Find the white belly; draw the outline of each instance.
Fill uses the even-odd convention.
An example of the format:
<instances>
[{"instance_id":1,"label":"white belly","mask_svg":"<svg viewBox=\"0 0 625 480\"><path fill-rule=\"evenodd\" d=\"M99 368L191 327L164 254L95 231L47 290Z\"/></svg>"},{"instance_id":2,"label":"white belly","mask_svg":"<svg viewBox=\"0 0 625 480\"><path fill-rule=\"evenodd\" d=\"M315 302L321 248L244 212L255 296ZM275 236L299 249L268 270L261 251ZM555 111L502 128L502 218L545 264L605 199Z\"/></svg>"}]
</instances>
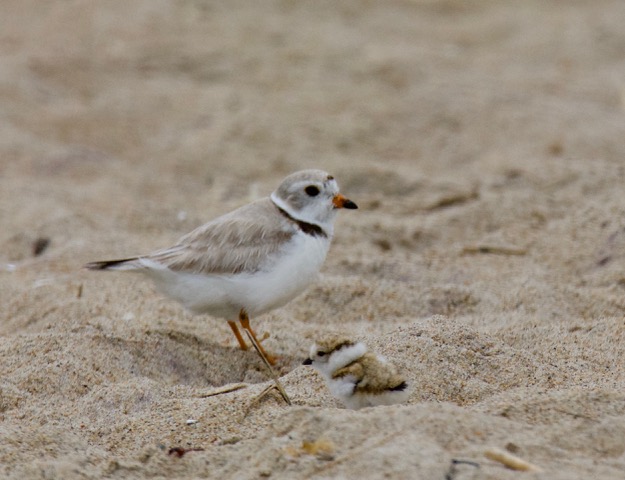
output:
<instances>
[{"instance_id":1,"label":"white belly","mask_svg":"<svg viewBox=\"0 0 625 480\"><path fill-rule=\"evenodd\" d=\"M206 275L173 272L169 270L153 271L151 275L159 289L182 304L191 311L236 320L241 309L245 309L250 316L255 316L282 306L305 290L317 277L328 251L330 240L324 237L315 237L300 232L294 236L286 249L262 270L250 274L244 273L233 275L210 276Z\"/></svg>"}]
</instances>

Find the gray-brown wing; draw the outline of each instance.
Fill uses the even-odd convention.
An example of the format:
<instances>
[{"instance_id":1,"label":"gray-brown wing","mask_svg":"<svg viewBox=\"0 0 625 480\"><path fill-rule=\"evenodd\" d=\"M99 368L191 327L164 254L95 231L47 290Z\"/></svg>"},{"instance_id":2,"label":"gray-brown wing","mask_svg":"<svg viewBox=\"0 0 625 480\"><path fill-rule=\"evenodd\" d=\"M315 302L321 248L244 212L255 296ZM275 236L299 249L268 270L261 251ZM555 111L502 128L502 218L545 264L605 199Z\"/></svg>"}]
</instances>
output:
<instances>
[{"instance_id":1,"label":"gray-brown wing","mask_svg":"<svg viewBox=\"0 0 625 480\"><path fill-rule=\"evenodd\" d=\"M200 227L181 238L175 246L155 252L147 257L175 271L203 274L231 274L243 272L253 272L259 270L267 259L278 252L297 230L280 215L276 215L277 209L269 199L263 199L235 210Z\"/></svg>"},{"instance_id":2,"label":"gray-brown wing","mask_svg":"<svg viewBox=\"0 0 625 480\"><path fill-rule=\"evenodd\" d=\"M369 352L359 359L363 369L363 375L358 379L360 380L356 386L355 391L363 393L369 393L378 394L388 390L402 390L406 388L406 384L402 375L398 373L396 367L390 363L382 362L377 358L375 354ZM402 388L400 384L404 384Z\"/></svg>"}]
</instances>

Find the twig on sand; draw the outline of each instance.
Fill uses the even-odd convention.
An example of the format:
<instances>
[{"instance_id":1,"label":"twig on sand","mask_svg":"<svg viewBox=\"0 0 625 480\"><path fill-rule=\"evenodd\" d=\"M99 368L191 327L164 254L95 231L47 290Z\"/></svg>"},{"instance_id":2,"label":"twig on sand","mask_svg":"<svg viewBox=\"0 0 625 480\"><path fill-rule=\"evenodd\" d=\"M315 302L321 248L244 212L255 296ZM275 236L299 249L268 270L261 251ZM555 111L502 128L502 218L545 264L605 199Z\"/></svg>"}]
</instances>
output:
<instances>
[{"instance_id":1,"label":"twig on sand","mask_svg":"<svg viewBox=\"0 0 625 480\"><path fill-rule=\"evenodd\" d=\"M209 391L209 392L198 395L199 398L206 398L236 391L247 387L248 385L244 383L238 383L234 384L226 385L225 386Z\"/></svg>"},{"instance_id":2,"label":"twig on sand","mask_svg":"<svg viewBox=\"0 0 625 480\"><path fill-rule=\"evenodd\" d=\"M263 389L260 394L254 397L250 403L244 411L242 419L245 419L249 414L253 407L256 405L266 396L273 390L279 390L275 384L271 384Z\"/></svg>"},{"instance_id":3,"label":"twig on sand","mask_svg":"<svg viewBox=\"0 0 625 480\"><path fill-rule=\"evenodd\" d=\"M453 192L443 196L431 204L426 207L426 209L431 211L469 202L469 201L479 199L479 190L477 186L475 186L469 190Z\"/></svg>"},{"instance_id":4,"label":"twig on sand","mask_svg":"<svg viewBox=\"0 0 625 480\"><path fill-rule=\"evenodd\" d=\"M542 471L539 467L505 451L498 448L489 448L484 453L485 457L500 463L513 470L520 471L538 472Z\"/></svg>"},{"instance_id":5,"label":"twig on sand","mask_svg":"<svg viewBox=\"0 0 625 480\"><path fill-rule=\"evenodd\" d=\"M522 256L527 254L527 248L518 247L511 245L492 245L484 244L482 245L473 245L465 246L462 250L462 254L489 254L512 255Z\"/></svg>"},{"instance_id":6,"label":"twig on sand","mask_svg":"<svg viewBox=\"0 0 625 480\"><path fill-rule=\"evenodd\" d=\"M245 331L250 341L265 364L270 373L270 374L273 379L275 384L274 386L280 393L282 397L288 405L292 405L291 401L274 370L267 359L263 354L256 341L247 329L243 330ZM260 396L264 396L267 392L263 391Z\"/></svg>"},{"instance_id":7,"label":"twig on sand","mask_svg":"<svg viewBox=\"0 0 625 480\"><path fill-rule=\"evenodd\" d=\"M191 448L173 447L175 448L170 448L168 452L168 455L174 455L179 458L183 457L185 454L189 452L204 451L204 448Z\"/></svg>"},{"instance_id":8,"label":"twig on sand","mask_svg":"<svg viewBox=\"0 0 625 480\"><path fill-rule=\"evenodd\" d=\"M480 464L476 462L467 460L456 459L452 459L450 465L449 469L445 475L445 480L455 480L454 478L458 472L458 465L467 465L474 468L478 469L480 468Z\"/></svg>"}]
</instances>

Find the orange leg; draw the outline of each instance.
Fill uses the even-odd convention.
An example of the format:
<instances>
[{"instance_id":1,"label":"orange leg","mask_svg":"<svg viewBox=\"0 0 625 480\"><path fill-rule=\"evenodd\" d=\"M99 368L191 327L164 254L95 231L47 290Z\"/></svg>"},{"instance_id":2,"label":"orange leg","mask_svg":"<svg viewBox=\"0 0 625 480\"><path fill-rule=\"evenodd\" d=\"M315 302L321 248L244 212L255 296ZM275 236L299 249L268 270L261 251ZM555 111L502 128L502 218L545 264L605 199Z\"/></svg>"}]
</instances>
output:
<instances>
[{"instance_id":1,"label":"orange leg","mask_svg":"<svg viewBox=\"0 0 625 480\"><path fill-rule=\"evenodd\" d=\"M276 365L276 358L268 354L263 348L255 333L252 329L249 322L249 318L246 312L242 309L239 314L239 318L242 328L248 331L256 343L258 347L260 353L270 365Z\"/></svg>"},{"instance_id":2,"label":"orange leg","mask_svg":"<svg viewBox=\"0 0 625 480\"><path fill-rule=\"evenodd\" d=\"M248 348L238 328L237 324L233 321L228 320L228 323L234 334L240 346L241 350L247 350Z\"/></svg>"}]
</instances>

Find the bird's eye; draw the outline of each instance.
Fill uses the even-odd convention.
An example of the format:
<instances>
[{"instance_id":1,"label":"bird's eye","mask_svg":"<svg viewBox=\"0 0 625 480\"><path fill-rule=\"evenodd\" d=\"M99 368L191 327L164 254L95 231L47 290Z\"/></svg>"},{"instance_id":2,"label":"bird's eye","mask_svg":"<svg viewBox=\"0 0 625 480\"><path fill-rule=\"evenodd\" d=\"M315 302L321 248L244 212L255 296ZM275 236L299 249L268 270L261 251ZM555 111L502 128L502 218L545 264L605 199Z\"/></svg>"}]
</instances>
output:
<instances>
[{"instance_id":1,"label":"bird's eye","mask_svg":"<svg viewBox=\"0 0 625 480\"><path fill-rule=\"evenodd\" d=\"M320 192L319 188L318 187L314 185L310 185L305 188L306 195L307 194L312 197L317 196Z\"/></svg>"},{"instance_id":2,"label":"bird's eye","mask_svg":"<svg viewBox=\"0 0 625 480\"><path fill-rule=\"evenodd\" d=\"M317 352L317 355L320 357L322 357L326 355L326 352L322 351L318 351L320 352Z\"/></svg>"}]
</instances>

